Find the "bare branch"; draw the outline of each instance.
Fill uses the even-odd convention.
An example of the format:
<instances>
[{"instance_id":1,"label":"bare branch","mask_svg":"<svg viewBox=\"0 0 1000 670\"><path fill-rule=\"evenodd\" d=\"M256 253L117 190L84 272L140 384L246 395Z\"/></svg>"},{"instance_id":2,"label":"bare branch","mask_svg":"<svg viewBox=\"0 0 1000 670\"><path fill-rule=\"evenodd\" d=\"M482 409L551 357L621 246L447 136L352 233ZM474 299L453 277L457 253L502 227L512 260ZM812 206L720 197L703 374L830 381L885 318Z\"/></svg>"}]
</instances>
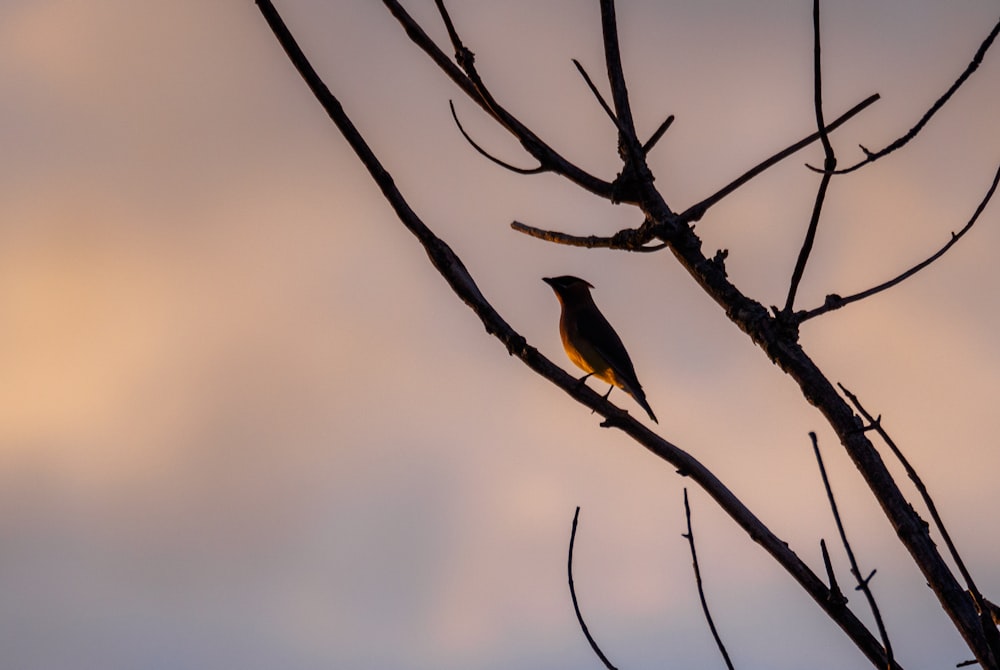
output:
<instances>
[{"instance_id":1,"label":"bare branch","mask_svg":"<svg viewBox=\"0 0 1000 670\"><path fill-rule=\"evenodd\" d=\"M477 74L474 79L454 63L430 38L422 28L402 7L397 0L382 0L384 4L405 30L408 37L430 57L438 67L474 101L518 140L528 153L551 171L563 176L591 193L610 199L615 189L611 183L597 178L565 159L493 99ZM468 54L465 64L475 73L471 63L471 52L463 47L453 24L449 32L453 40L457 40L460 47L459 52ZM450 22L450 16L445 23Z\"/></svg>"},{"instance_id":2,"label":"bare branch","mask_svg":"<svg viewBox=\"0 0 1000 670\"><path fill-rule=\"evenodd\" d=\"M820 544L821 552L826 572L829 580L831 592L831 596L842 604L846 605L847 599L840 589L824 539L820 539Z\"/></svg>"},{"instance_id":3,"label":"bare branch","mask_svg":"<svg viewBox=\"0 0 1000 670\"><path fill-rule=\"evenodd\" d=\"M699 202L691 206L679 215L680 219L687 222L692 222L700 220L706 211L712 206L764 171L815 142L822 135L816 132L789 146L761 162L735 179L718 191ZM832 132L865 109L880 99L879 94L873 94L850 109L824 128L827 133Z\"/></svg>"},{"instance_id":4,"label":"bare branch","mask_svg":"<svg viewBox=\"0 0 1000 670\"><path fill-rule=\"evenodd\" d=\"M586 71L577 59L573 58L572 61L581 75L584 79L589 88L616 128L620 129L617 118L607 103Z\"/></svg>"},{"instance_id":5,"label":"bare branch","mask_svg":"<svg viewBox=\"0 0 1000 670\"><path fill-rule=\"evenodd\" d=\"M663 121L650 138L642 147L643 152L646 156L651 151L659 140L674 121L674 116L670 115Z\"/></svg>"},{"instance_id":6,"label":"bare branch","mask_svg":"<svg viewBox=\"0 0 1000 670\"><path fill-rule=\"evenodd\" d=\"M917 124L904 135L878 151L871 151L863 146L859 147L866 155L865 159L849 167L837 170L835 174L845 174L856 170L881 158L905 145L917 135L930 120L948 101L952 96L979 67L985 55L1000 32L1000 19L979 47L968 66L946 92L937 100L933 104L917 123Z\"/></svg>"},{"instance_id":7,"label":"bare branch","mask_svg":"<svg viewBox=\"0 0 1000 670\"><path fill-rule=\"evenodd\" d=\"M480 154L492 162L506 169L518 174L527 175L539 174L548 171L547 167L541 164L534 168L521 168L512 165L490 154L474 141L465 130L458 118L453 101L449 100L449 104L452 116L460 132L469 144Z\"/></svg>"},{"instance_id":8,"label":"bare branch","mask_svg":"<svg viewBox=\"0 0 1000 670\"><path fill-rule=\"evenodd\" d=\"M836 158L828 136L823 116L820 10L819 0L813 0L814 65L814 108L819 136L824 150L824 171L818 188L810 221L790 282L789 289L783 312L787 315L792 313L795 297L814 243L826 194L836 163Z\"/></svg>"},{"instance_id":9,"label":"bare branch","mask_svg":"<svg viewBox=\"0 0 1000 670\"><path fill-rule=\"evenodd\" d=\"M862 591L867 599L884 645L885 651L890 664L893 662L893 654L891 644L883 620L869 584L876 571L871 573L863 579L853 551L848 541L819 449L817 436L813 431L809 434L822 479L841 540L851 566L851 571L858 583L857 589Z\"/></svg>"},{"instance_id":10,"label":"bare branch","mask_svg":"<svg viewBox=\"0 0 1000 670\"><path fill-rule=\"evenodd\" d=\"M844 297L834 294L828 295L823 305L814 309L798 313L795 317L800 323L807 320L821 315L874 295L890 288L909 278L941 257L963 237L974 225L994 195L1000 183L1000 165L989 188L970 219L957 234L953 232L947 243L931 256L897 276L872 288Z\"/></svg>"},{"instance_id":11,"label":"bare branch","mask_svg":"<svg viewBox=\"0 0 1000 670\"><path fill-rule=\"evenodd\" d=\"M691 514L686 486L684 492L684 504L687 527L687 533L682 535L688 540L692 557L695 580L702 608L709 627L718 648L728 669L734 670L733 664L717 630L710 612L705 594L696 552L695 544L691 521Z\"/></svg>"},{"instance_id":12,"label":"bare branch","mask_svg":"<svg viewBox=\"0 0 1000 670\"><path fill-rule=\"evenodd\" d=\"M313 70L269 0L255 0L282 47L375 181L405 227L417 237L432 263L459 298L473 310L489 332L532 370L554 383L574 399L605 417L604 425L616 427L697 482L744 531L774 557L847 634L874 665L886 668L886 658L880 644L850 611L831 602L827 586L710 471L688 453L658 435L544 357L513 329L482 295L460 258L417 217L344 111ZM651 178L635 180L636 201L652 225L659 226L670 236L671 250L680 263L740 328L797 382L805 396L823 412L883 508L892 525L970 648L989 668L998 666L988 648L984 647L973 603L959 586L928 535L926 526L905 500L865 435L857 431L858 420L843 398L796 341L792 340L761 304L743 295L727 278L723 268L701 253L701 242L685 222L679 222L652 185ZM414 41L425 40L429 54L449 74L456 70L464 91L471 83L408 18L399 18ZM602 182L583 187L596 193L609 184ZM538 157L541 163L561 168L549 159ZM399 6L394 0L383 0L390 8ZM531 147L540 152L547 148L542 145ZM530 136L518 137L530 145Z\"/></svg>"},{"instance_id":13,"label":"bare branch","mask_svg":"<svg viewBox=\"0 0 1000 670\"><path fill-rule=\"evenodd\" d=\"M641 194L644 188L652 184L653 177L645 161L645 153L637 136L622 65L614 0L600 0L606 66L619 130L618 150L623 163L623 168L614 183L612 202L631 202L639 205L643 198ZM673 218L675 214L663 199L659 198L658 207L662 209L664 217Z\"/></svg>"},{"instance_id":14,"label":"bare branch","mask_svg":"<svg viewBox=\"0 0 1000 670\"><path fill-rule=\"evenodd\" d=\"M591 236L575 236L559 232L540 229L514 220L510 226L514 230L536 238L555 243L571 246L590 248L606 248L646 253L658 251L667 247L666 242L650 246L644 246L653 236L647 232L649 228L627 229L620 231L611 237Z\"/></svg>"},{"instance_id":15,"label":"bare branch","mask_svg":"<svg viewBox=\"0 0 1000 670\"><path fill-rule=\"evenodd\" d=\"M572 524L572 527L568 553L568 581L573 605L580 627L592 649L608 670L618 670L611 663L600 648L589 631L579 607L574 584L573 571L573 554L578 522L580 507L577 505Z\"/></svg>"},{"instance_id":16,"label":"bare branch","mask_svg":"<svg viewBox=\"0 0 1000 670\"><path fill-rule=\"evenodd\" d=\"M984 631L994 650L994 654L1000 656L1000 635L996 627L995 607L980 592L959 553L946 528L934 502L925 485L914 468L885 430L881 424L881 417L875 418L863 407L856 395L839 383L837 384L851 403L879 435L903 467L919 493L946 546L966 584L970 596L976 604Z\"/></svg>"},{"instance_id":17,"label":"bare branch","mask_svg":"<svg viewBox=\"0 0 1000 670\"><path fill-rule=\"evenodd\" d=\"M623 160L627 163L636 163L635 168L642 162L641 146L637 138L622 65L614 0L600 0L606 66L620 134L619 142Z\"/></svg>"}]
</instances>

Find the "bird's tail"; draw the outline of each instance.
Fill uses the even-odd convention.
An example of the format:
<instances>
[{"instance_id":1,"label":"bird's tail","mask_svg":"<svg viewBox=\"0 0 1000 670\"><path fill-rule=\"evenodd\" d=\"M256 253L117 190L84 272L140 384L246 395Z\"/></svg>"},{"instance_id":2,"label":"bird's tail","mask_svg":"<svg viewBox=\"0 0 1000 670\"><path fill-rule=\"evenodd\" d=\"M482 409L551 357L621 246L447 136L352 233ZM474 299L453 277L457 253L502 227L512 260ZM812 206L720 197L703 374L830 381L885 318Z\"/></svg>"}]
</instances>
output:
<instances>
[{"instance_id":1,"label":"bird's tail","mask_svg":"<svg viewBox=\"0 0 1000 670\"><path fill-rule=\"evenodd\" d=\"M658 424L658 421L653 411L646 400L645 394L641 387L637 385L633 388L625 389L647 413L654 422Z\"/></svg>"}]
</instances>

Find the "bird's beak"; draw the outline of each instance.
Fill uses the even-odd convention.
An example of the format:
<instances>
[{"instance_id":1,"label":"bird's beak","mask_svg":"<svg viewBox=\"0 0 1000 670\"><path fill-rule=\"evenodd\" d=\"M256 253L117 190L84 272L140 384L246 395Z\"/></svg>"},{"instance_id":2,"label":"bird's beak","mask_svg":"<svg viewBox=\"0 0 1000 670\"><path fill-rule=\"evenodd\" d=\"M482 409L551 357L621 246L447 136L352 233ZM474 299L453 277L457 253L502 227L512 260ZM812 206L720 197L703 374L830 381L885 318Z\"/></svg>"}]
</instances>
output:
<instances>
[{"instance_id":1,"label":"bird's beak","mask_svg":"<svg viewBox=\"0 0 1000 670\"><path fill-rule=\"evenodd\" d=\"M542 280L543 281L551 286L554 286L554 282L553 278L547 277L543 277Z\"/></svg>"}]
</instances>

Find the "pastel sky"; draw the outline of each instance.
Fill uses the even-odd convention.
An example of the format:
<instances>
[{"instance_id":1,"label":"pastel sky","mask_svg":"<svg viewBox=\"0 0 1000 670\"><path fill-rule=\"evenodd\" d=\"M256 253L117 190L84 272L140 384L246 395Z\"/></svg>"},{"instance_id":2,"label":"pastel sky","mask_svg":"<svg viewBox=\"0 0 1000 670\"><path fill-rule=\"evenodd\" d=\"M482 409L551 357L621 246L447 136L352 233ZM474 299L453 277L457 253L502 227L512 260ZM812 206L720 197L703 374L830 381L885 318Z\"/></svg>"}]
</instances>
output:
<instances>
[{"instance_id":1,"label":"pastel sky","mask_svg":"<svg viewBox=\"0 0 1000 670\"><path fill-rule=\"evenodd\" d=\"M590 628L618 668L714 667L721 663L699 609L684 532L682 492L689 482L510 357L441 280L287 61L251 0L4 0L0 10L0 411L0 646L9 669L552 669L598 667L575 621L564 576L573 509L581 505L575 581ZM970 657L821 417L666 253L638 255L554 246L511 231L510 221L581 234L607 234L642 221L635 210L608 204L552 176L514 176L481 159L454 129L448 99L476 140L515 164L531 161L420 54L381 4L364 0L284 0L277 7L418 214L461 255L487 298L543 353L568 366L557 337L558 304L541 276L583 276L630 351L663 435L707 464L819 573L821 537L831 545L842 585L851 582L807 436L816 430L854 547L872 582L902 666L947 668ZM1000 244L1000 202L994 202L971 233L936 264L894 290L805 324L801 340L823 370L862 397L920 470L982 591L1000 599L1000 535L993 511L999 451L1000 301L994 264ZM640 134L649 135L669 113L677 120L650 157L658 187L676 210L700 200L763 158L813 131L810 4L804 0L621 2L618 9L624 62ZM970 218L1000 162L1000 53L994 48L966 87L905 151L834 183L797 306L807 308L883 281L931 254ZM991 0L842 0L824 3L825 97L830 118L877 91L883 99L832 137L844 164L904 133L960 73L998 18ZM452 15L496 97L564 155L609 180L618 172L615 131L570 63L576 57L605 91L598 2L455 0ZM717 625L738 668L866 668L864 658L777 566L696 488L690 490L701 568ZM814 146L741 189L697 223L707 249L728 248L730 278L764 305L782 304L818 180L803 164L822 160ZM444 48L446 36L430 0L404 3ZM610 398L641 418L632 399L617 391ZM849 593L855 612L870 622L862 597Z\"/></svg>"}]
</instances>

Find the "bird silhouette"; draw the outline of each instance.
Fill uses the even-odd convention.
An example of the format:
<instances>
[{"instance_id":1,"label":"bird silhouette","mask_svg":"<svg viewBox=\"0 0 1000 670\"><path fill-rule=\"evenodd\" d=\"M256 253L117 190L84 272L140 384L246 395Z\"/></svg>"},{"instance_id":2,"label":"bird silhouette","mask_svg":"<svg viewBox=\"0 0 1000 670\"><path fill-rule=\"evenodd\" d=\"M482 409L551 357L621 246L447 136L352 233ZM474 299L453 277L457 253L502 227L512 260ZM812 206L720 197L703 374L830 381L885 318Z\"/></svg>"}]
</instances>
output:
<instances>
[{"instance_id":1,"label":"bird silhouette","mask_svg":"<svg viewBox=\"0 0 1000 670\"><path fill-rule=\"evenodd\" d=\"M559 324L560 335L567 356L578 367L588 373L581 381L592 375L612 385L605 397L617 386L633 397L655 423L659 421L646 400L645 394L638 380L631 360L619 336L597 307L590 293L593 286L584 280L573 276L560 276L542 279L552 287L561 305L561 314Z\"/></svg>"}]
</instances>

